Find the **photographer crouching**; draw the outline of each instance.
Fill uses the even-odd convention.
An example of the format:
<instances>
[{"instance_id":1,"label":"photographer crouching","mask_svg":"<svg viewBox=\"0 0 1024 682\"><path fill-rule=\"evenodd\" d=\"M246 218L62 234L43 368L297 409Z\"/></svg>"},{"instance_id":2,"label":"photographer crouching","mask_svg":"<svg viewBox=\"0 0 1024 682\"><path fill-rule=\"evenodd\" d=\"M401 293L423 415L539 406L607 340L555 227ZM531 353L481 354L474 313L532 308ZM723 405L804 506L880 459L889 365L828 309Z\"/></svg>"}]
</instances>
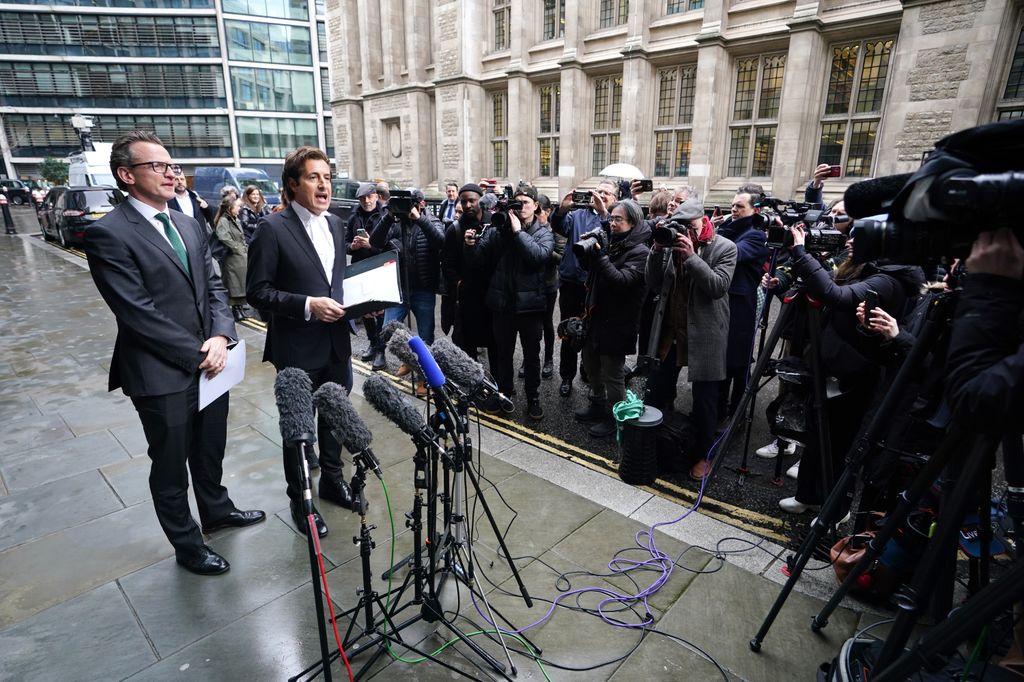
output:
<instances>
[{"instance_id":1,"label":"photographer crouching","mask_svg":"<svg viewBox=\"0 0 1024 682\"><path fill-rule=\"evenodd\" d=\"M540 353L546 303L545 270L555 246L551 230L537 220L537 192L532 186L520 185L513 193L510 188L499 200L491 219L491 226L480 235L476 229L467 229L464 234L463 256L468 267L479 272L492 272L484 300L491 311L499 390L507 396L514 396L514 354L517 335L522 341L528 416L537 421L545 416L539 400L540 374ZM495 414L500 407L496 397L481 409Z\"/></svg>"},{"instance_id":2,"label":"photographer crouching","mask_svg":"<svg viewBox=\"0 0 1024 682\"><path fill-rule=\"evenodd\" d=\"M718 396L720 384L726 377L726 355L730 313L728 293L736 264L737 250L734 243L715 233L704 213L702 201L692 196L677 208L669 222L656 228L654 246L646 262L646 281L651 290L660 292L662 310L655 313L656 320L663 311L662 327L651 334L658 334L658 354L661 364L649 381L645 402L664 411L672 408L676 397L678 377L682 367L687 365L692 391L691 425L694 441L692 453L700 458L691 468L690 477L695 480L703 479L711 469L707 456L718 419Z\"/></svg>"},{"instance_id":3,"label":"photographer crouching","mask_svg":"<svg viewBox=\"0 0 1024 682\"><path fill-rule=\"evenodd\" d=\"M582 360L588 377L590 392L588 408L575 413L577 421L591 423L588 434L602 439L616 433L616 423L611 411L613 406L625 398L625 356L635 352L641 311L645 290L644 270L649 250L646 244L651 232L643 217L642 208L633 200L623 200L612 205L607 228L603 226L585 234L572 248L588 272L585 306L589 323L582 349Z\"/></svg>"}]
</instances>

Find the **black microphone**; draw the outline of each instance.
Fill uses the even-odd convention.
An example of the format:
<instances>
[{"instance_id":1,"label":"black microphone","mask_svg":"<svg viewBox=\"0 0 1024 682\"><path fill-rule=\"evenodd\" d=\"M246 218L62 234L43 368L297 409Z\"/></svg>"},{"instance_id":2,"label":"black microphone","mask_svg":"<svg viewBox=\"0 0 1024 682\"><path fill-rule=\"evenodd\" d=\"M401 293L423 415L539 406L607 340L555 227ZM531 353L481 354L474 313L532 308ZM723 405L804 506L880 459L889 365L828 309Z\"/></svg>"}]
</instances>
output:
<instances>
[{"instance_id":1,"label":"black microphone","mask_svg":"<svg viewBox=\"0 0 1024 682\"><path fill-rule=\"evenodd\" d=\"M407 333L411 333L406 325L397 320L393 320L382 327L378 334L380 341L386 345L389 343L394 333L399 330L402 330Z\"/></svg>"},{"instance_id":2,"label":"black microphone","mask_svg":"<svg viewBox=\"0 0 1024 682\"><path fill-rule=\"evenodd\" d=\"M436 443L436 436L419 413L408 401L402 393L395 388L391 382L379 374L375 374L364 381L363 386L363 394L367 401L381 414L405 433L411 436L417 444L426 446Z\"/></svg>"},{"instance_id":3,"label":"black microphone","mask_svg":"<svg viewBox=\"0 0 1024 682\"><path fill-rule=\"evenodd\" d=\"M379 462L370 448L372 434L356 411L343 387L333 382L326 382L313 395L313 401L331 429L334 436L354 455L362 455L373 472L379 479L383 480Z\"/></svg>"},{"instance_id":4,"label":"black microphone","mask_svg":"<svg viewBox=\"0 0 1024 682\"><path fill-rule=\"evenodd\" d=\"M409 342L412 337L408 329L400 325L392 329L391 337L387 343L387 347L388 351L402 362L408 366L422 379L423 375L423 371L418 358L409 346Z\"/></svg>"},{"instance_id":5,"label":"black microphone","mask_svg":"<svg viewBox=\"0 0 1024 682\"><path fill-rule=\"evenodd\" d=\"M486 400L492 396L496 396L503 408L509 411L514 410L514 404L510 399L501 393L495 381L486 373L481 364L470 357L465 352L446 337L440 337L434 341L431 347L434 359L447 378L464 390L472 398L477 395Z\"/></svg>"},{"instance_id":6,"label":"black microphone","mask_svg":"<svg viewBox=\"0 0 1024 682\"><path fill-rule=\"evenodd\" d=\"M277 375L274 386L275 397L280 416L279 421L281 434L285 445L293 446L302 443L310 444L316 442L316 433L312 397L312 383L308 373L293 367L288 367L281 370Z\"/></svg>"},{"instance_id":7,"label":"black microphone","mask_svg":"<svg viewBox=\"0 0 1024 682\"><path fill-rule=\"evenodd\" d=\"M844 193L844 204L847 214L856 219L888 213L890 204L913 175L908 173L881 177L862 181L850 185Z\"/></svg>"}]
</instances>

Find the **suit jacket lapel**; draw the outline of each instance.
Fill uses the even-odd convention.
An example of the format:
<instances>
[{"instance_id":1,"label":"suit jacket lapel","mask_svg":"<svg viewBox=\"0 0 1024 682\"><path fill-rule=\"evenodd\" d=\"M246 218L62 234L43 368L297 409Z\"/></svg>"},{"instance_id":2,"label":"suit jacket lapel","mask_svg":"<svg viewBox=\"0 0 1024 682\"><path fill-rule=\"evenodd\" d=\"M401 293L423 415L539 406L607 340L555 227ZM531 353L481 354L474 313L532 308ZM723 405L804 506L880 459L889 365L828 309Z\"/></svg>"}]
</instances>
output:
<instances>
[{"instance_id":1,"label":"suit jacket lapel","mask_svg":"<svg viewBox=\"0 0 1024 682\"><path fill-rule=\"evenodd\" d=\"M345 229L339 218L331 214L327 214L327 221L334 239L335 255L331 283L332 291L341 292L344 277L345 257L345 239L344 235ZM341 300L335 297L340 302Z\"/></svg>"},{"instance_id":2,"label":"suit jacket lapel","mask_svg":"<svg viewBox=\"0 0 1024 682\"><path fill-rule=\"evenodd\" d=\"M286 217L286 223L293 236L303 250L313 263L316 270L323 278L327 283L327 276L319 256L301 220L298 215L291 206L285 209Z\"/></svg>"},{"instance_id":3,"label":"suit jacket lapel","mask_svg":"<svg viewBox=\"0 0 1024 682\"><path fill-rule=\"evenodd\" d=\"M125 218L134 224L135 229L140 236L165 254L173 263L187 280L192 284L191 278L185 270L176 253L172 248L166 238L156 232L156 228L151 224L129 203L125 201L121 205L124 209ZM186 246L186 250L189 254L190 266L195 269L194 253L198 247L193 243L189 249L189 242L183 230L177 230Z\"/></svg>"}]
</instances>

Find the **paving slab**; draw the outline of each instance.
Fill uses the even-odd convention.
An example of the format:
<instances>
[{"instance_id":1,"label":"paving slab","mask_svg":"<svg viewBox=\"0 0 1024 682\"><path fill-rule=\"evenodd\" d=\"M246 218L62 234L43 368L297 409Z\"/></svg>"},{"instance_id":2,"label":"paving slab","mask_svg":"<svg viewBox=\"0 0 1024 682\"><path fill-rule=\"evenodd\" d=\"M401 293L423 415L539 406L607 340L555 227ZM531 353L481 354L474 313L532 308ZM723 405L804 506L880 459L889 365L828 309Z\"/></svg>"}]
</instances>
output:
<instances>
[{"instance_id":1,"label":"paving slab","mask_svg":"<svg viewBox=\"0 0 1024 682\"><path fill-rule=\"evenodd\" d=\"M180 569L173 558L158 562L121 579L124 592L162 658L208 635L309 581L310 575L304 541L272 515L262 524L215 535L208 544L231 563L231 571L216 577L198 576Z\"/></svg>"},{"instance_id":2,"label":"paving slab","mask_svg":"<svg viewBox=\"0 0 1024 682\"><path fill-rule=\"evenodd\" d=\"M136 414L136 418L127 424L110 429L111 434L114 436L130 456L135 457L147 457L148 445L143 428Z\"/></svg>"},{"instance_id":3,"label":"paving slab","mask_svg":"<svg viewBox=\"0 0 1024 682\"><path fill-rule=\"evenodd\" d=\"M21 451L72 438L74 435L61 418L56 415L42 415L40 416L27 416L11 420L4 424L3 432L0 436L0 449L5 452Z\"/></svg>"},{"instance_id":4,"label":"paving slab","mask_svg":"<svg viewBox=\"0 0 1024 682\"><path fill-rule=\"evenodd\" d=\"M24 395L8 396L0 397L0 418L6 423L7 421L21 418L39 416L42 414L31 397L23 394ZM3 374L1 366L0 368L0 377Z\"/></svg>"},{"instance_id":5,"label":"paving slab","mask_svg":"<svg viewBox=\"0 0 1024 682\"><path fill-rule=\"evenodd\" d=\"M110 582L35 615L0 632L0 649L5 652L0 658L0 678L8 680L67 680L104 682L124 678L153 663L157 659L116 583Z\"/></svg>"},{"instance_id":6,"label":"paving slab","mask_svg":"<svg viewBox=\"0 0 1024 682\"><path fill-rule=\"evenodd\" d=\"M13 492L0 500L0 517L5 521L0 527L0 551L59 530L82 524L124 508L101 475L95 469L37 486L30 489Z\"/></svg>"},{"instance_id":7,"label":"paving slab","mask_svg":"<svg viewBox=\"0 0 1024 682\"><path fill-rule=\"evenodd\" d=\"M86 434L123 426L138 422L138 417L134 407L129 399L115 393L106 399L87 398L60 407L59 413L74 433L79 436Z\"/></svg>"},{"instance_id":8,"label":"paving slab","mask_svg":"<svg viewBox=\"0 0 1024 682\"><path fill-rule=\"evenodd\" d=\"M145 457L137 457L120 461L101 467L100 471L111 488L126 507L135 505L151 499L151 493L149 487L149 476L151 468L151 461Z\"/></svg>"},{"instance_id":9,"label":"paving slab","mask_svg":"<svg viewBox=\"0 0 1024 682\"><path fill-rule=\"evenodd\" d=\"M80 473L93 470L111 463L129 459L128 455L110 432L102 431L77 438L70 438L31 449L0 455L0 467L11 490L25 490L44 483Z\"/></svg>"},{"instance_id":10,"label":"paving slab","mask_svg":"<svg viewBox=\"0 0 1024 682\"><path fill-rule=\"evenodd\" d=\"M84 524L56 532L0 553L0 593L5 597L0 602L0 627L10 625L52 606L170 556L173 552L157 521L155 513L150 505L138 505L102 517Z\"/></svg>"}]
</instances>

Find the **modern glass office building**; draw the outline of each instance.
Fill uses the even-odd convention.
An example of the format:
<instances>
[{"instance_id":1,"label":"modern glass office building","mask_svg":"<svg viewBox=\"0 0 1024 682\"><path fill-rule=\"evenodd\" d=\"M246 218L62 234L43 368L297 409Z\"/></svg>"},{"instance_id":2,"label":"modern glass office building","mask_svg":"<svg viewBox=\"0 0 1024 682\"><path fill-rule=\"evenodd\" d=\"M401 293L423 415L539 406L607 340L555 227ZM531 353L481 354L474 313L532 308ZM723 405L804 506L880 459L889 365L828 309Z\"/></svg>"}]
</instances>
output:
<instances>
[{"instance_id":1,"label":"modern glass office building","mask_svg":"<svg viewBox=\"0 0 1024 682\"><path fill-rule=\"evenodd\" d=\"M109 142L122 132L138 128L153 129L164 141L173 157L188 168L200 165L239 165L263 168L276 177L284 154L301 144L318 145L334 157L324 4L317 0L64 0L55 2L0 0L0 150L4 159L0 172L15 177L33 177L37 164L47 157L63 157L80 146L70 119L75 113L95 116L94 142Z\"/></svg>"}]
</instances>

